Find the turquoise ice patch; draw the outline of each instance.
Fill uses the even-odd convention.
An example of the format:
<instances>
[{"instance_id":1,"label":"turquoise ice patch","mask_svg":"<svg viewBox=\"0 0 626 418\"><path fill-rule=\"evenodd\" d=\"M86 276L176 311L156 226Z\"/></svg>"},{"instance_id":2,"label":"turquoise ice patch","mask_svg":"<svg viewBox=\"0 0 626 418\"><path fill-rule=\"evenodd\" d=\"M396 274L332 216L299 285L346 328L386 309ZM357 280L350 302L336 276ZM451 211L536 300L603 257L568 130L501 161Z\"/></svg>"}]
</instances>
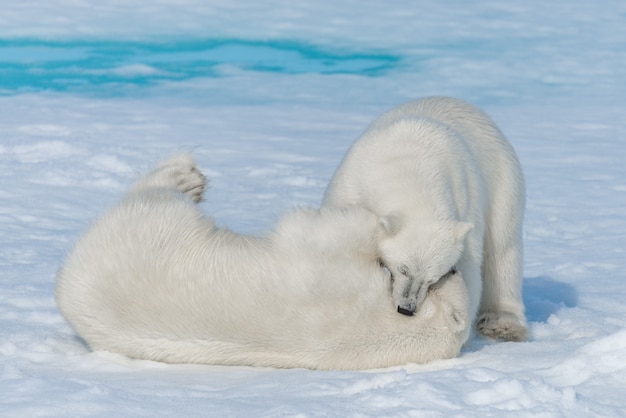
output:
<instances>
[{"instance_id":1,"label":"turquoise ice patch","mask_svg":"<svg viewBox=\"0 0 626 418\"><path fill-rule=\"evenodd\" d=\"M315 73L320 74L356 74L368 76L376 76L393 67L399 61L396 56L376 53L371 54L340 52L329 52L306 44L285 42L259 42L232 40L210 40L165 42L161 43L108 41L88 42L60 42L0 40L0 95L28 91L60 91L95 92L115 94L129 88L150 85L166 80L176 81L200 77L219 77L218 67L224 65L233 66L243 70L289 74Z\"/></svg>"}]
</instances>

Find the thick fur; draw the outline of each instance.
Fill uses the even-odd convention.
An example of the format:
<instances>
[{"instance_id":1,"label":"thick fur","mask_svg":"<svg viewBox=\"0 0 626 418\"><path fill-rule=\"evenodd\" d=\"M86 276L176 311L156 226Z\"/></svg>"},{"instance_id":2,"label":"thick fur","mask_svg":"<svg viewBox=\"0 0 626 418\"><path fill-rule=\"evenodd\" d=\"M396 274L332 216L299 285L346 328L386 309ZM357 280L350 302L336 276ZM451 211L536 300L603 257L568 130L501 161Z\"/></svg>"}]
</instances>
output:
<instances>
[{"instance_id":1,"label":"thick fur","mask_svg":"<svg viewBox=\"0 0 626 418\"><path fill-rule=\"evenodd\" d=\"M376 213L387 232L379 242L380 256L393 275L393 298L400 312L410 313L420 309L429 287L454 266L461 272L466 284L470 300L470 320L476 319L477 329L485 336L496 339L523 340L528 336L521 293L522 275L522 226L525 202L525 189L521 167L514 150L488 116L476 108L460 100L441 97L430 97L397 106L377 119L351 147L331 181L324 197L324 207L358 205Z\"/></svg>"},{"instance_id":2,"label":"thick fur","mask_svg":"<svg viewBox=\"0 0 626 418\"><path fill-rule=\"evenodd\" d=\"M62 314L93 349L117 352L136 358L175 363L194 363L327 369L369 369L415 362L420 363L457 356L470 328L468 298L461 274L455 274L431 289L419 313L411 318L394 313L389 272L380 265L376 244L381 232L376 215L362 208L298 209L284 217L273 232L264 237L244 236L217 227L193 204L201 199L205 181L189 156L181 155L165 161L150 174L138 181L116 206L104 213L79 239L58 274L55 299Z\"/></svg>"}]
</instances>

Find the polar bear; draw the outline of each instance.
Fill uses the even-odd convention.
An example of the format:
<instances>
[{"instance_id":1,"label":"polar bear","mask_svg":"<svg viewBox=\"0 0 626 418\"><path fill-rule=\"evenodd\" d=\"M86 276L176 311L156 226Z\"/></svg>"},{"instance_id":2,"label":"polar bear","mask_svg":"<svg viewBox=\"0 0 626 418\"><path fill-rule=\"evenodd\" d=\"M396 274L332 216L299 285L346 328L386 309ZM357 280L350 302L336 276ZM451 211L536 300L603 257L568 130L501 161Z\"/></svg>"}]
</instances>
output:
<instances>
[{"instance_id":1,"label":"polar bear","mask_svg":"<svg viewBox=\"0 0 626 418\"><path fill-rule=\"evenodd\" d=\"M193 363L323 369L365 369L424 362L457 356L470 330L469 300L461 272L452 274L430 289L420 311L411 318L394 312L389 272L379 264L377 244L381 230L376 215L363 208L298 209L286 215L272 232L264 236L245 236L216 226L196 205L202 198L206 180L188 155L177 155L163 162L154 171L138 181L117 205L107 211L80 237L57 275L55 297L60 311L84 340L95 350L106 350L137 358L173 363Z\"/></svg>"},{"instance_id":2,"label":"polar bear","mask_svg":"<svg viewBox=\"0 0 626 418\"><path fill-rule=\"evenodd\" d=\"M323 199L323 207L356 205L369 209L378 215L386 233L378 244L381 258L392 274L394 300L399 312L410 316L419 309L432 285L454 269L461 272L466 284L470 300L470 320L475 320L479 333L491 338L518 341L527 339L527 328L521 294L522 274L522 226L525 203L525 189L521 166L513 149L491 119L482 111L460 100L442 97L428 97L393 108L373 122L348 151L328 186Z\"/></svg>"}]
</instances>

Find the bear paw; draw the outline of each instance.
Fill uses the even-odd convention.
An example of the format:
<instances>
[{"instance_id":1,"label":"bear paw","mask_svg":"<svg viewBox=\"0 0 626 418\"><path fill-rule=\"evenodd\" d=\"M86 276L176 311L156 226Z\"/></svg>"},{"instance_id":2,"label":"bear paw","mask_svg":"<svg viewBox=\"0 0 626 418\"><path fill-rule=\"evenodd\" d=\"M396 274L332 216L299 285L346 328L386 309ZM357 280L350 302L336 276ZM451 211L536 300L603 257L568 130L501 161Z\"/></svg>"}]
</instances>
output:
<instances>
[{"instance_id":1,"label":"bear paw","mask_svg":"<svg viewBox=\"0 0 626 418\"><path fill-rule=\"evenodd\" d=\"M134 190L152 188L163 188L172 189L184 194L191 198L193 202L197 203L203 200L203 193L206 187L207 183L206 177L202 174L196 166L191 156L187 154L175 155L164 161L153 171L141 180L140 180Z\"/></svg>"},{"instance_id":2,"label":"bear paw","mask_svg":"<svg viewBox=\"0 0 626 418\"><path fill-rule=\"evenodd\" d=\"M476 324L476 328L480 334L491 339L500 339L506 341L526 341L528 334L527 326L520 319L510 312L485 312L478 316Z\"/></svg>"}]
</instances>

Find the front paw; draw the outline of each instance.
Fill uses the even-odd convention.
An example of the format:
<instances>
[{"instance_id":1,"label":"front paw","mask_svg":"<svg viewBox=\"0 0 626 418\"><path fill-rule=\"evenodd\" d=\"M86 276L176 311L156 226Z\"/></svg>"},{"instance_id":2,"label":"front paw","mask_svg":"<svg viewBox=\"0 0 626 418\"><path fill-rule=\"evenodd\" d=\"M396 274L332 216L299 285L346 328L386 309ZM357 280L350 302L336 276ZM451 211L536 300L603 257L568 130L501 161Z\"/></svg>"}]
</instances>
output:
<instances>
[{"instance_id":1,"label":"front paw","mask_svg":"<svg viewBox=\"0 0 626 418\"><path fill-rule=\"evenodd\" d=\"M497 340L500 339L506 341L523 341L527 340L528 332L525 322L510 312L485 312L479 315L476 324L476 328L479 333L488 338Z\"/></svg>"}]
</instances>

